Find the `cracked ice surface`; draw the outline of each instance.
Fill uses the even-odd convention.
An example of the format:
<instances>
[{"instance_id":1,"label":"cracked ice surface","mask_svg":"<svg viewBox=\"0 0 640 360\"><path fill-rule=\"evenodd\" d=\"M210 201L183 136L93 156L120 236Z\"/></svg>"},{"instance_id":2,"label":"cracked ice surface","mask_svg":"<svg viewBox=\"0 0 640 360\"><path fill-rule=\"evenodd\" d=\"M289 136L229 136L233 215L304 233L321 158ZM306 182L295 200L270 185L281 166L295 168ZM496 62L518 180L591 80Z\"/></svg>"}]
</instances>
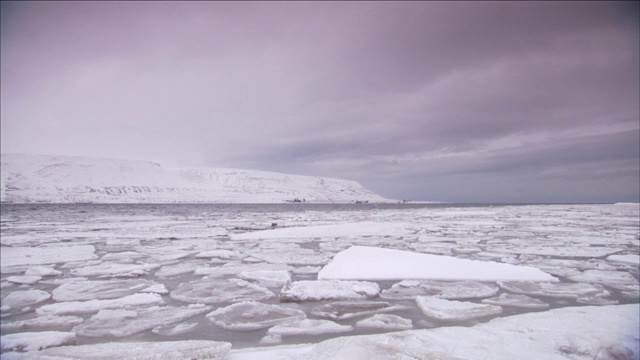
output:
<instances>
[{"instance_id":1,"label":"cracked ice surface","mask_svg":"<svg viewBox=\"0 0 640 360\"><path fill-rule=\"evenodd\" d=\"M102 356L106 358L197 358L207 342L224 341L236 348L281 344L286 348L300 342L313 343L332 337L336 340L295 348L319 359L331 357L327 349L363 357L371 349L379 350L373 358L391 350L415 358L441 357L500 358L505 344L520 344L505 358L576 358L588 353L617 358L637 358L639 353L622 338L606 338L617 331L633 337L637 315L618 316L617 310L636 306L640 296L639 273L640 217L638 206L608 205L483 206L427 205L264 205L260 206L168 205L1 205L1 327L3 336L15 334L21 345L2 351L2 360L14 358L43 359L59 354L64 359ZM336 272L353 276L356 270L365 274L362 279L325 280L326 269L355 247L372 249L364 255L393 254L382 258L366 256L341 262L346 266ZM520 272L514 280L481 278L496 264L556 276L559 281L526 279ZM405 259L412 258L445 260L444 266L432 271L429 279L420 278L422 266L407 266ZM228 360L237 360L250 353L264 360L296 358L278 347L272 353L232 351ZM545 349L537 343L530 343L521 331L541 328L539 339L554 348ZM450 321L424 315L452 312L459 304L466 306ZM49 332L76 333L69 346L62 346L61 336ZM487 315L478 309L490 305L502 307L502 314ZM557 335L555 329L564 326L572 329L572 336ZM36 352L23 352L49 342L54 347ZM350 328L348 334L318 330ZM145 347L137 353L124 353L129 347ZM411 328L407 337L391 331ZM429 349L441 349L443 354L428 354ZM437 276L465 275L445 280ZM392 273L396 278L373 276ZM454 266L450 264L472 264L476 267ZM609 320L617 313L617 325ZM455 353L458 347L470 353ZM466 346L454 345L459 338ZM249 306L241 300L255 300Z\"/></svg>"}]
</instances>

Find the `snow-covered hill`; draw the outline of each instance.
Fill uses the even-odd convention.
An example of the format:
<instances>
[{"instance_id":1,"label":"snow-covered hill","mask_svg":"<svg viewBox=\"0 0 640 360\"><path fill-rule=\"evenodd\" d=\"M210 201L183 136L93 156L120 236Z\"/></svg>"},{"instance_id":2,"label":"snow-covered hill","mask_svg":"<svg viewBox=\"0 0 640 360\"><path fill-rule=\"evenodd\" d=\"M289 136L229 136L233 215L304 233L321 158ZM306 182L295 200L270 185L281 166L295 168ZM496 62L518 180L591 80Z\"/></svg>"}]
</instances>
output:
<instances>
[{"instance_id":1,"label":"snow-covered hill","mask_svg":"<svg viewBox=\"0 0 640 360\"><path fill-rule=\"evenodd\" d=\"M230 203L280 203L297 199L313 202L329 202L344 203L357 201L380 202L390 201L370 192L354 181L329 178L313 177L261 171L218 168L164 169L158 164L151 162L82 157L2 154L1 161L0 201L5 202L21 203L30 202L63 203Z\"/></svg>"}]
</instances>

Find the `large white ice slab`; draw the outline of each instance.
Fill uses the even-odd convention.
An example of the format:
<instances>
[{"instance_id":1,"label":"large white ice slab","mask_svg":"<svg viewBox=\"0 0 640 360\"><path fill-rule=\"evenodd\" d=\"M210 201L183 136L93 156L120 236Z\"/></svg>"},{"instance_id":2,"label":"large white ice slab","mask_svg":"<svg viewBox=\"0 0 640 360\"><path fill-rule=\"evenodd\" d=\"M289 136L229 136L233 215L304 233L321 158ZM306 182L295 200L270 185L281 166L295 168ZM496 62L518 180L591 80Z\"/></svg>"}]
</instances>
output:
<instances>
[{"instance_id":1,"label":"large white ice slab","mask_svg":"<svg viewBox=\"0 0 640 360\"><path fill-rule=\"evenodd\" d=\"M525 280L532 281L558 281L556 278L536 268L499 263L470 260L451 257L426 254L390 249L360 246L354 246L337 254L318 274L318 279L365 280L391 280L414 279L450 280L507 281Z\"/></svg>"},{"instance_id":2,"label":"large white ice slab","mask_svg":"<svg viewBox=\"0 0 640 360\"><path fill-rule=\"evenodd\" d=\"M20 265L39 265L96 259L95 250L94 246L90 245L80 245L78 246L66 246L57 248L51 247L2 247L0 254L0 263L2 267L6 267Z\"/></svg>"}]
</instances>

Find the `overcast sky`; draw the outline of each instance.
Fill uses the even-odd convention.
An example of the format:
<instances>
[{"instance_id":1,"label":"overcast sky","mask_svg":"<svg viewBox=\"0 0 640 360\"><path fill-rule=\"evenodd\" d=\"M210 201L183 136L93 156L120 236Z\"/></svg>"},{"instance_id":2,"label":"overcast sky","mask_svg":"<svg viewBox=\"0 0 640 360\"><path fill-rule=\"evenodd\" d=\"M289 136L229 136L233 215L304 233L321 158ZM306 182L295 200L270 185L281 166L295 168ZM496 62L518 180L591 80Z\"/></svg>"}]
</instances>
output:
<instances>
[{"instance_id":1,"label":"overcast sky","mask_svg":"<svg viewBox=\"0 0 640 360\"><path fill-rule=\"evenodd\" d=\"M640 77L638 10L637 3L585 2L460 2L15 2L1 1L1 152L110 157L156 161L168 168L198 166L246 168L356 180L373 191L388 198L461 202L597 202L640 201Z\"/></svg>"}]
</instances>

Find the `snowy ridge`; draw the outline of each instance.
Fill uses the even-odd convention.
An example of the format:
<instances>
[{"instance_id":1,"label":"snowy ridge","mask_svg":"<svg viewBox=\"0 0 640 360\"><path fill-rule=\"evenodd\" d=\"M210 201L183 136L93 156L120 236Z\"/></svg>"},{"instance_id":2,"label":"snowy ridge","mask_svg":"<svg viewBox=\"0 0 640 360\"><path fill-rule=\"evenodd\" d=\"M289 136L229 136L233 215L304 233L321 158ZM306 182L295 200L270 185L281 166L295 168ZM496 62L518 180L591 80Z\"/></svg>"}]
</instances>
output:
<instances>
[{"instance_id":1,"label":"snowy ridge","mask_svg":"<svg viewBox=\"0 0 640 360\"><path fill-rule=\"evenodd\" d=\"M26 203L33 202L56 203L264 203L279 203L296 199L312 202L331 202L346 203L356 201L385 202L389 201L363 188L358 182L338 179L285 174L281 173L251 170L215 168L163 169L159 164L151 162L83 157L3 154L1 158L0 198L1 202Z\"/></svg>"}]
</instances>

